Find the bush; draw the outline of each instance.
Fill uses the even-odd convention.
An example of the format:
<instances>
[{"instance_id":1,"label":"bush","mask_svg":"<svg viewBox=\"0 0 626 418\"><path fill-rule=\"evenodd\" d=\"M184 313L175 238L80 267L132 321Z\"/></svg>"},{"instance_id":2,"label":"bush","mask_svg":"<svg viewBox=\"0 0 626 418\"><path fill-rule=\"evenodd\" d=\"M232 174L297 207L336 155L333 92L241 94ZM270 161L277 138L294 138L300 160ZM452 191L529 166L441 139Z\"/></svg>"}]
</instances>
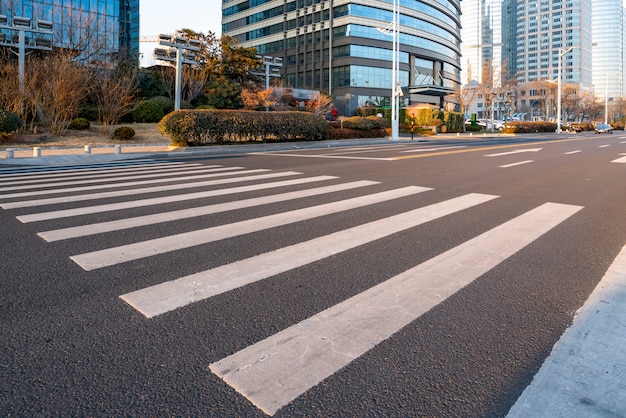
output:
<instances>
[{"instance_id":1,"label":"bush","mask_svg":"<svg viewBox=\"0 0 626 418\"><path fill-rule=\"evenodd\" d=\"M94 105L83 105L85 106L81 106L76 116L79 118L84 118L90 121L97 121L98 119L98 107Z\"/></svg>"},{"instance_id":2,"label":"bush","mask_svg":"<svg viewBox=\"0 0 626 418\"><path fill-rule=\"evenodd\" d=\"M342 120L342 124L343 128L353 129L360 130L366 130L385 129L390 126L387 121L383 118L375 116L369 116L365 117L357 116L352 117L348 118Z\"/></svg>"},{"instance_id":3,"label":"bush","mask_svg":"<svg viewBox=\"0 0 626 418\"><path fill-rule=\"evenodd\" d=\"M158 122L162 119L164 115L164 111L161 105L155 101L149 100L145 100L138 103L137 104L134 109L133 112L134 121L140 123L151 123Z\"/></svg>"},{"instance_id":4,"label":"bush","mask_svg":"<svg viewBox=\"0 0 626 418\"><path fill-rule=\"evenodd\" d=\"M513 122L507 122L502 130L502 133L528 133L551 132L555 132L557 128L557 124L552 122L547 122L539 121L535 122L529 121L517 121Z\"/></svg>"},{"instance_id":5,"label":"bush","mask_svg":"<svg viewBox=\"0 0 626 418\"><path fill-rule=\"evenodd\" d=\"M88 119L79 117L72 120L69 126L69 129L76 130L85 130L90 128L90 122Z\"/></svg>"},{"instance_id":6,"label":"bush","mask_svg":"<svg viewBox=\"0 0 626 418\"><path fill-rule=\"evenodd\" d=\"M113 139L122 140L127 140L131 138L135 135L135 133L134 129L124 126L123 126L116 128L113 134Z\"/></svg>"},{"instance_id":7,"label":"bush","mask_svg":"<svg viewBox=\"0 0 626 418\"><path fill-rule=\"evenodd\" d=\"M157 96L152 98L149 100L157 103L162 107L164 114L164 115L169 113L173 111L174 109L174 101L171 99L167 97L163 96Z\"/></svg>"},{"instance_id":8,"label":"bush","mask_svg":"<svg viewBox=\"0 0 626 418\"><path fill-rule=\"evenodd\" d=\"M159 123L158 128L160 133L169 137L173 143L181 146L190 145L201 145L215 143L219 144L229 142L315 140L322 139L328 128L326 121L322 117L306 112L263 112L236 110L179 110L166 115Z\"/></svg>"},{"instance_id":9,"label":"bush","mask_svg":"<svg viewBox=\"0 0 626 418\"><path fill-rule=\"evenodd\" d=\"M9 111L5 110L0 110L0 133L9 134L15 132L20 129L23 125L23 121L15 114Z\"/></svg>"}]
</instances>

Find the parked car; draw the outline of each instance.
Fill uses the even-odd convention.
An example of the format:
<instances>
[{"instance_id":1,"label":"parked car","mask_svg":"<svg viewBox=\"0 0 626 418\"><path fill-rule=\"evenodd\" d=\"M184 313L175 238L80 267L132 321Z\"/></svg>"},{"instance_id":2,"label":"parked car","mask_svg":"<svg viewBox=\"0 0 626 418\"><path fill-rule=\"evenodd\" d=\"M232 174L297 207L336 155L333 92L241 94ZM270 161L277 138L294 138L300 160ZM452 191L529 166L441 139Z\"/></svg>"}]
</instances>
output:
<instances>
[{"instance_id":1,"label":"parked car","mask_svg":"<svg viewBox=\"0 0 626 418\"><path fill-rule=\"evenodd\" d=\"M613 132L611 125L607 124L597 124L594 130L596 134L605 133L612 134Z\"/></svg>"}]
</instances>

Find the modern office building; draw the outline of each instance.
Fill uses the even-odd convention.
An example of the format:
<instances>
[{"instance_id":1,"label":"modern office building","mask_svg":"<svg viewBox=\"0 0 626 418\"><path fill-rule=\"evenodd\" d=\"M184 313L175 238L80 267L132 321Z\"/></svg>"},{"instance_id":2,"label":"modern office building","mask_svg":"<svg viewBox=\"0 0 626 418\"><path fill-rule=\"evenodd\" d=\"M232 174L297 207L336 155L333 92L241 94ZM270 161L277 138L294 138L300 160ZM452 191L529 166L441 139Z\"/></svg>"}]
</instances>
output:
<instances>
[{"instance_id":1,"label":"modern office building","mask_svg":"<svg viewBox=\"0 0 626 418\"><path fill-rule=\"evenodd\" d=\"M358 106L389 104L392 88L393 47L392 40L393 1L387 0L222 0L222 33L236 39L241 46L256 48L260 55L282 58L283 65L280 69L285 87L322 91L333 96L338 110L343 115L351 115ZM426 103L442 107L445 95L458 86L460 81L460 0L397 0L399 4L399 81L402 88L402 104Z\"/></svg>"},{"instance_id":2,"label":"modern office building","mask_svg":"<svg viewBox=\"0 0 626 418\"><path fill-rule=\"evenodd\" d=\"M52 39L52 47L58 47L69 48L82 43L88 38L93 45L81 45L86 48L93 47L108 54L122 54L133 61L138 62L139 56L139 0L0 0L0 15L6 16L9 24L13 21L13 17L20 17L31 19L34 29L37 21L43 21L51 23L53 32ZM10 43L14 36L9 29L4 29L6 42ZM34 38L28 36L28 42L33 42Z\"/></svg>"},{"instance_id":3,"label":"modern office building","mask_svg":"<svg viewBox=\"0 0 626 418\"><path fill-rule=\"evenodd\" d=\"M624 69L625 56L624 50L626 33L622 0L595 0L593 4L592 21L593 51L593 75L592 79L596 96L603 99L607 97L616 100L624 96L624 82L625 78Z\"/></svg>"},{"instance_id":4,"label":"modern office building","mask_svg":"<svg viewBox=\"0 0 626 418\"><path fill-rule=\"evenodd\" d=\"M592 0L505 0L501 2L490 0L464 0L462 21L463 27L463 83L469 82L468 76L477 83L485 84L481 74L489 74L496 89L510 77L514 77L518 87L514 107L523 119L551 119L555 117L556 97L551 97L558 75L560 61L562 84L575 87L583 91L591 91L595 88L592 76L592 65L596 60L595 51L592 47ZM476 67L493 69L489 71L475 72ZM480 102L473 109L480 109ZM603 1L621 1L617 0L598 0Z\"/></svg>"},{"instance_id":5,"label":"modern office building","mask_svg":"<svg viewBox=\"0 0 626 418\"><path fill-rule=\"evenodd\" d=\"M490 85L501 85L502 71L504 60L503 50L506 44L503 40L503 21L502 10L505 3L500 0L463 0L462 5L462 81L464 85L474 81L480 84L486 83Z\"/></svg>"}]
</instances>

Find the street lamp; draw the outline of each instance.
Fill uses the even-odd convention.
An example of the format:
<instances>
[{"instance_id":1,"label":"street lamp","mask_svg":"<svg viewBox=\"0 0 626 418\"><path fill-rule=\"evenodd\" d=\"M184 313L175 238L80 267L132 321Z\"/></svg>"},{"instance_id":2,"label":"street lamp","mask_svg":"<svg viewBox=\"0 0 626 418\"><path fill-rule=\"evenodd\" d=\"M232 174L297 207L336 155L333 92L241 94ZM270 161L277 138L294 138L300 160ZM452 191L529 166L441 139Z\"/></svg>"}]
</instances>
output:
<instances>
[{"instance_id":1,"label":"street lamp","mask_svg":"<svg viewBox=\"0 0 626 418\"><path fill-rule=\"evenodd\" d=\"M608 82L609 78L613 77L620 74L620 72L617 72L606 76L605 85L605 115L604 124L608 124Z\"/></svg>"},{"instance_id":2,"label":"street lamp","mask_svg":"<svg viewBox=\"0 0 626 418\"><path fill-rule=\"evenodd\" d=\"M565 50L559 47L558 66L558 97L557 102L558 100L557 107L557 133L560 134L561 132L561 107L562 85L562 78L561 74L562 70L562 56L574 49L571 47Z\"/></svg>"},{"instance_id":3,"label":"street lamp","mask_svg":"<svg viewBox=\"0 0 626 418\"><path fill-rule=\"evenodd\" d=\"M263 72L254 70L250 71L250 74L259 76L264 77L265 81L265 88L266 92L269 88L270 82L270 77L280 77L280 69L283 65L283 60L281 57L267 56L256 55L256 58L262 61L264 67L265 67ZM266 105L266 111L269 111L269 107Z\"/></svg>"},{"instance_id":4,"label":"street lamp","mask_svg":"<svg viewBox=\"0 0 626 418\"><path fill-rule=\"evenodd\" d=\"M34 25L31 18L17 16L13 16L10 20L8 15L0 14L0 30L7 30L12 32L8 37L0 31L0 46L6 46L10 48L16 48L17 52L10 50L18 56L18 67L19 89L20 93L24 93L25 73L25 65L26 49L37 50L52 50L52 42L51 37L53 33L52 28L52 22L40 20L35 20ZM25 35L28 33L35 36L33 41ZM17 31L17 38L12 34Z\"/></svg>"},{"instance_id":5,"label":"street lamp","mask_svg":"<svg viewBox=\"0 0 626 418\"><path fill-rule=\"evenodd\" d=\"M175 101L175 110L180 110L182 78L182 64L194 65L197 64L197 58L194 52L199 52L201 43L199 40L185 38L181 36L165 34L159 34L159 45L166 46L170 49L158 48L154 48L154 55L155 59L168 62L176 63Z\"/></svg>"},{"instance_id":6,"label":"street lamp","mask_svg":"<svg viewBox=\"0 0 626 418\"><path fill-rule=\"evenodd\" d=\"M393 14L392 21L385 29L377 28L380 31L386 34L392 33L392 43L393 47L392 54L392 83L391 92L392 110L391 121L392 141L398 141L399 127L399 98L403 95L399 79L399 0L393 0Z\"/></svg>"}]
</instances>

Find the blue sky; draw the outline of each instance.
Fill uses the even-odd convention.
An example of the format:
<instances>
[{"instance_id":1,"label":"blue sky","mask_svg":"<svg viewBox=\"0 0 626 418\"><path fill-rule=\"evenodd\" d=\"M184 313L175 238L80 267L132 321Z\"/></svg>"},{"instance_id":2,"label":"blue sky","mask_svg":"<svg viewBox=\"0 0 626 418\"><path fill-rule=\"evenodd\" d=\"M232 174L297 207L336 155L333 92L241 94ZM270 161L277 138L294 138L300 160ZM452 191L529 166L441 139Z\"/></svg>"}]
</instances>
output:
<instances>
[{"instance_id":1,"label":"blue sky","mask_svg":"<svg viewBox=\"0 0 626 418\"><path fill-rule=\"evenodd\" d=\"M221 0L180 0L176 1L154 0L145 0L140 2L140 30L142 36L151 35L157 35L161 33L170 33L178 29L185 28L189 28L195 31L206 33L210 31L217 33L221 33Z\"/></svg>"},{"instance_id":2,"label":"blue sky","mask_svg":"<svg viewBox=\"0 0 626 418\"><path fill-rule=\"evenodd\" d=\"M210 31L221 35L221 0L180 0L176 1L154 0L142 0L140 4L140 36L147 36L158 35L162 33L171 33L179 29L188 28L198 32L206 33ZM140 49L143 54L141 65L148 66L153 62L152 53L157 44L148 42L140 42Z\"/></svg>"}]
</instances>

